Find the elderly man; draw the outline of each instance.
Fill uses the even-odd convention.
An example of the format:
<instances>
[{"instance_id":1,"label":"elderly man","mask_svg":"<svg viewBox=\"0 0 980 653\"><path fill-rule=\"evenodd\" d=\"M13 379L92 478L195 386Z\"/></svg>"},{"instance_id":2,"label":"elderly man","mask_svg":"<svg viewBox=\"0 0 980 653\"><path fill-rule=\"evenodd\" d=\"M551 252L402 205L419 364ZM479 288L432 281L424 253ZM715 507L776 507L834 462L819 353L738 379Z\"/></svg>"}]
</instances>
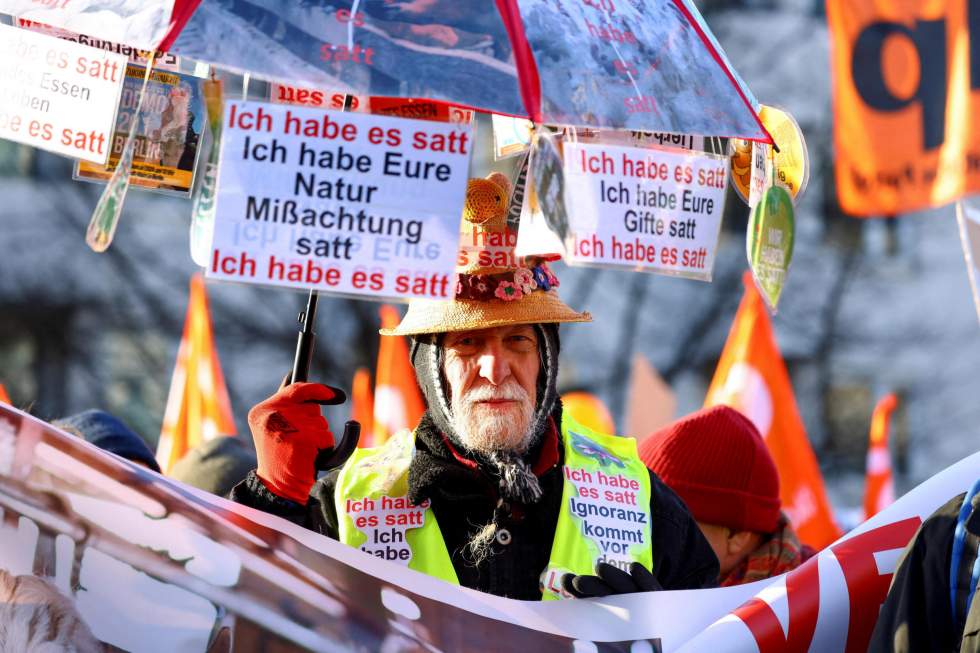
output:
<instances>
[{"instance_id":1,"label":"elderly man","mask_svg":"<svg viewBox=\"0 0 980 653\"><path fill-rule=\"evenodd\" d=\"M316 404L334 401L337 393L324 385L305 383L288 386L254 408L249 416L258 456L258 469L232 492L235 500L285 517L370 553L451 582L505 597L530 600L603 595L653 589L686 589L712 586L718 574L717 560L681 501L637 457L635 440L592 432L563 414L557 391L559 323L591 321L590 315L573 311L557 297L558 281L542 259L517 261L506 242L507 188L488 180L470 180L465 213L466 242L481 243L480 250L463 251L455 298L449 302L413 301L399 327L383 334L412 337L411 359L428 408L414 432L402 432L377 449L359 449L344 466L315 482L314 460L319 450L333 446L334 439Z\"/></svg>"}]
</instances>

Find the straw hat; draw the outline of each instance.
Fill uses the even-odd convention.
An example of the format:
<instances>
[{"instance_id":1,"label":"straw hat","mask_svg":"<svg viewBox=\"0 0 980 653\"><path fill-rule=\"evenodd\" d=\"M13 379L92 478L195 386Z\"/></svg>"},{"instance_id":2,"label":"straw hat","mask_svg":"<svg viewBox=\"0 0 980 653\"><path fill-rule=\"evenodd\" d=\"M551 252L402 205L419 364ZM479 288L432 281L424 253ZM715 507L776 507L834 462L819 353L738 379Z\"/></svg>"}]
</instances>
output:
<instances>
[{"instance_id":1,"label":"straw hat","mask_svg":"<svg viewBox=\"0 0 980 653\"><path fill-rule=\"evenodd\" d=\"M560 285L545 259L537 257L519 257L515 256L516 234L506 228L511 184L505 175L495 173L486 179L471 179L468 183L461 227L461 246L455 297L451 300L412 299L404 319L395 329L380 329L381 335L419 335L488 328L507 325L546 323L590 322L592 318L588 312L576 312L560 300L556 289Z\"/></svg>"}]
</instances>

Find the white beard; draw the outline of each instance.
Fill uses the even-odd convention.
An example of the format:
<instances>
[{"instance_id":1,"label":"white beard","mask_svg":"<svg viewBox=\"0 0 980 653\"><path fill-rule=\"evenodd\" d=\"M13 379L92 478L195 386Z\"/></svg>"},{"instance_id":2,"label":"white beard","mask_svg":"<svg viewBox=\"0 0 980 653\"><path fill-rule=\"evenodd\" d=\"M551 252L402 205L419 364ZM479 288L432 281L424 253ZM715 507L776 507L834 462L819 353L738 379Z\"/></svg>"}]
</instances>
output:
<instances>
[{"instance_id":1,"label":"white beard","mask_svg":"<svg viewBox=\"0 0 980 653\"><path fill-rule=\"evenodd\" d=\"M534 405L526 390L514 379L510 379L501 386L484 385L471 389L461 396L453 392L451 408L452 426L463 444L472 451L487 455L497 452L525 453L531 441L531 427L534 414ZM517 400L517 410L489 410L477 403L493 399Z\"/></svg>"}]
</instances>

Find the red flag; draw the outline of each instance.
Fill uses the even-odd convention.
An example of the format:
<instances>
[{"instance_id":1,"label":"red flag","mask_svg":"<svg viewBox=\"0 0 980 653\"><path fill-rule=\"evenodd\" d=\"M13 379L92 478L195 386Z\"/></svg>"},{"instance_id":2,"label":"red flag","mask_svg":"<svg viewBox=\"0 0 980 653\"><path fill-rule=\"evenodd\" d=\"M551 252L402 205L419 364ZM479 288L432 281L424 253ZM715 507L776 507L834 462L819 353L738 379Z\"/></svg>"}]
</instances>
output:
<instances>
[{"instance_id":1,"label":"red flag","mask_svg":"<svg viewBox=\"0 0 980 653\"><path fill-rule=\"evenodd\" d=\"M895 496L890 453L888 443L889 430L891 415L898 403L896 395L890 393L879 400L873 412L869 436L869 446L866 465L866 485L864 501L864 519L867 520L894 502Z\"/></svg>"},{"instance_id":2,"label":"red flag","mask_svg":"<svg viewBox=\"0 0 980 653\"><path fill-rule=\"evenodd\" d=\"M392 435L402 429L414 429L425 410L423 398L415 377L414 370L411 364L407 344L403 336L381 336L377 364L374 403L374 431L373 446L380 446ZM401 320L397 309L389 305L383 305L380 309L382 328L395 328Z\"/></svg>"},{"instance_id":3,"label":"red flag","mask_svg":"<svg viewBox=\"0 0 980 653\"><path fill-rule=\"evenodd\" d=\"M11 400L3 384L0 384L0 402L8 404L12 404Z\"/></svg>"},{"instance_id":4,"label":"red flag","mask_svg":"<svg viewBox=\"0 0 980 653\"><path fill-rule=\"evenodd\" d=\"M834 520L817 461L809 442L796 403L788 372L777 346L769 317L750 273L746 272L743 278L745 291L705 400L705 406L720 404L730 405L749 417L760 431L775 462L780 475L780 496L784 510L790 518L801 540L817 548L823 548L842 535Z\"/></svg>"},{"instance_id":5,"label":"red flag","mask_svg":"<svg viewBox=\"0 0 980 653\"><path fill-rule=\"evenodd\" d=\"M213 339L212 327L203 277L198 273L193 276L190 283L190 293L184 329L178 352L156 455L158 461L164 474L191 449L220 435L235 435L236 431L228 395Z\"/></svg>"},{"instance_id":6,"label":"red flag","mask_svg":"<svg viewBox=\"0 0 980 653\"><path fill-rule=\"evenodd\" d=\"M352 419L360 423L361 427L361 434L358 446L365 447L373 446L373 439L374 401L371 386L370 371L363 367L356 370L352 384Z\"/></svg>"}]
</instances>

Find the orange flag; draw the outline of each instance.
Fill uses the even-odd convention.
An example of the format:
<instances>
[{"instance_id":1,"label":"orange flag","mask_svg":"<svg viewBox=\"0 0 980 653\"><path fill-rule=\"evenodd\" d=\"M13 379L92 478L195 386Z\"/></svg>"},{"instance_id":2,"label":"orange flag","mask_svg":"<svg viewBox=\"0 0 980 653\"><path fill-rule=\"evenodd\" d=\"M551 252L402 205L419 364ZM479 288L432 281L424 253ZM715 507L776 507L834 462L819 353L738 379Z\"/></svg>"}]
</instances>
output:
<instances>
[{"instance_id":1,"label":"orange flag","mask_svg":"<svg viewBox=\"0 0 980 653\"><path fill-rule=\"evenodd\" d=\"M403 336L381 336L377 364L374 403L374 431L373 446L380 446L392 435L402 429L414 429L425 410L424 400L417 384L413 368L410 361L408 346ZM382 328L395 328L400 321L400 316L397 309L389 305L383 305L380 309Z\"/></svg>"},{"instance_id":2,"label":"orange flag","mask_svg":"<svg viewBox=\"0 0 980 653\"><path fill-rule=\"evenodd\" d=\"M888 440L891 415L898 403L896 395L890 393L880 399L873 412L869 437L869 447L866 464L866 484L864 502L864 520L869 519L894 501L894 486Z\"/></svg>"},{"instance_id":3,"label":"orange flag","mask_svg":"<svg viewBox=\"0 0 980 653\"><path fill-rule=\"evenodd\" d=\"M563 394L561 398L563 410L567 411L574 420L584 426L601 433L614 435L616 431L614 421L606 407L600 399L591 393L580 391Z\"/></svg>"},{"instance_id":4,"label":"orange flag","mask_svg":"<svg viewBox=\"0 0 980 653\"><path fill-rule=\"evenodd\" d=\"M627 398L626 425L623 434L637 439L638 443L675 419L676 413L676 397L671 388L658 373L649 360L642 354L637 353L633 358Z\"/></svg>"},{"instance_id":5,"label":"orange flag","mask_svg":"<svg viewBox=\"0 0 980 653\"><path fill-rule=\"evenodd\" d=\"M352 419L360 423L361 427L361 434L358 446L365 447L373 446L373 425L374 403L371 385L370 371L363 367L356 370L352 384Z\"/></svg>"},{"instance_id":6,"label":"orange flag","mask_svg":"<svg viewBox=\"0 0 980 653\"><path fill-rule=\"evenodd\" d=\"M750 273L746 272L743 278L745 291L705 400L705 406L724 404L734 407L751 419L764 438L779 472L782 505L802 541L816 548L823 548L842 534L834 521L817 461L809 442L798 410L787 369L777 346L769 317Z\"/></svg>"},{"instance_id":7,"label":"orange flag","mask_svg":"<svg viewBox=\"0 0 980 653\"><path fill-rule=\"evenodd\" d=\"M183 333L178 352L156 454L157 460L164 474L191 449L206 441L222 435L235 435L236 431L228 395L213 339L212 327L203 278L199 272L191 278L189 300Z\"/></svg>"},{"instance_id":8,"label":"orange flag","mask_svg":"<svg viewBox=\"0 0 980 653\"><path fill-rule=\"evenodd\" d=\"M0 402L8 404L12 403L10 398L3 384L0 384Z\"/></svg>"}]
</instances>

